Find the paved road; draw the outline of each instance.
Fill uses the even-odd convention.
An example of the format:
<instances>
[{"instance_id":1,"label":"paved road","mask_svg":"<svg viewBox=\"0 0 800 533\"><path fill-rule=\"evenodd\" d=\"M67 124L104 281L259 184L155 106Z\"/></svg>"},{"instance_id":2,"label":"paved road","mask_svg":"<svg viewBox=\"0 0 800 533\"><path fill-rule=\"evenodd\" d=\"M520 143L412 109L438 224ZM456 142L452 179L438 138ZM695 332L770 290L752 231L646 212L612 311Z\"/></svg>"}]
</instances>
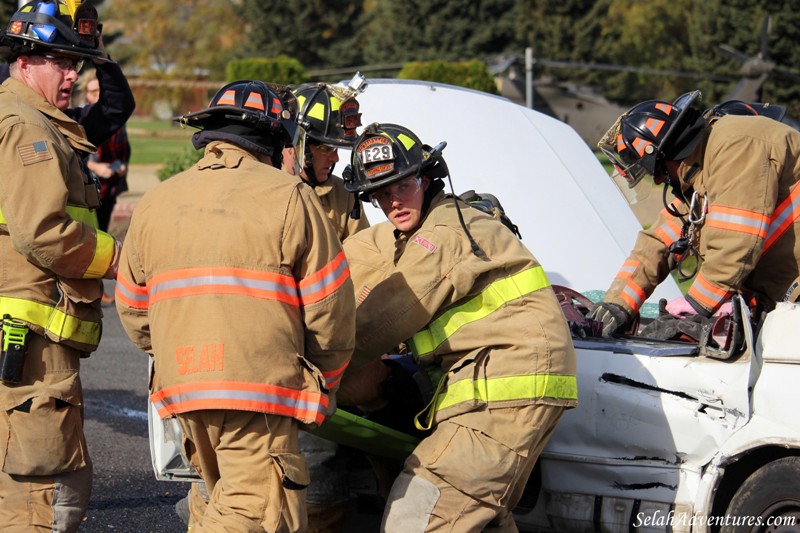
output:
<instances>
[{"instance_id":1,"label":"paved road","mask_svg":"<svg viewBox=\"0 0 800 533\"><path fill-rule=\"evenodd\" d=\"M105 308L104 334L98 351L83 363L81 372L85 395L86 432L90 453L94 463L94 484L87 515L80 532L179 532L185 529L173 509L175 503L186 494L189 484L157 481L154 476L150 460L146 411L147 387L147 356L129 341L121 327L116 311L113 307Z\"/></svg>"}]
</instances>

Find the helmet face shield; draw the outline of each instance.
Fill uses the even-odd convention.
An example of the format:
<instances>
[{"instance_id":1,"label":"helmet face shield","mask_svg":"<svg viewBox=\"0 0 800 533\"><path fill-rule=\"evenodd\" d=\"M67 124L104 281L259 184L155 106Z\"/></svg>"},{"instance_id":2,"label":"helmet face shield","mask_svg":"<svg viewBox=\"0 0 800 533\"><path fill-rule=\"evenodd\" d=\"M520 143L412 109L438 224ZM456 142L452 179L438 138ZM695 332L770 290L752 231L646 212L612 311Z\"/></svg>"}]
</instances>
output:
<instances>
[{"instance_id":1,"label":"helmet face shield","mask_svg":"<svg viewBox=\"0 0 800 533\"><path fill-rule=\"evenodd\" d=\"M305 166L305 157L306 151L307 133L303 127L297 126L293 137L292 144L294 150L293 162L295 173L297 176L302 172Z\"/></svg>"},{"instance_id":2,"label":"helmet face shield","mask_svg":"<svg viewBox=\"0 0 800 533\"><path fill-rule=\"evenodd\" d=\"M626 180L629 188L634 188L646 175L652 175L645 167L642 163L642 157L626 143L621 132L622 122L625 116L624 114L612 126L600 141L598 147L614 166L617 173Z\"/></svg>"},{"instance_id":3,"label":"helmet face shield","mask_svg":"<svg viewBox=\"0 0 800 533\"><path fill-rule=\"evenodd\" d=\"M641 159L636 159L632 161L626 161L615 151L601 148L602 151L611 162L618 174L627 181L629 188L633 188L646 176L650 175L646 169L641 165ZM629 154L632 152L629 150L625 150Z\"/></svg>"}]
</instances>

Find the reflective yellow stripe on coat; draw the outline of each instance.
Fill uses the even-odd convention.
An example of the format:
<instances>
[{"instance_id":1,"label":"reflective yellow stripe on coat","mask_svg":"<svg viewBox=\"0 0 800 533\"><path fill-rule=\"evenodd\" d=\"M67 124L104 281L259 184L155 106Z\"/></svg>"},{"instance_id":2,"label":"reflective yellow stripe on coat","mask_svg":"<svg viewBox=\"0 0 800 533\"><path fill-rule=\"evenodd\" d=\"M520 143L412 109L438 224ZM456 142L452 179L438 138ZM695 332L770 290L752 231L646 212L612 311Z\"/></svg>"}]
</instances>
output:
<instances>
[{"instance_id":1,"label":"reflective yellow stripe on coat","mask_svg":"<svg viewBox=\"0 0 800 533\"><path fill-rule=\"evenodd\" d=\"M86 207L66 206L66 212L72 219L87 225L96 230L96 234L97 242L93 259L83 276L90 279L102 277L108 269L114 253L115 241L111 235L98 229L99 225L97 215L95 210ZM8 224L1 210L0 210L0 224Z\"/></svg>"},{"instance_id":2,"label":"reflective yellow stripe on coat","mask_svg":"<svg viewBox=\"0 0 800 533\"><path fill-rule=\"evenodd\" d=\"M15 318L40 327L52 334L57 338L69 340L96 347L99 343L101 335L101 323L94 322L78 319L48 305L23 299L10 297L0 297L0 315L8 314Z\"/></svg>"},{"instance_id":3,"label":"reflective yellow stripe on coat","mask_svg":"<svg viewBox=\"0 0 800 533\"><path fill-rule=\"evenodd\" d=\"M577 400L578 394L576 376L538 374L536 375L510 376L475 380L467 379L448 384L447 390L437 396L435 410L442 410L464 402L477 400L488 402L549 398L560 400Z\"/></svg>"},{"instance_id":4,"label":"reflective yellow stripe on coat","mask_svg":"<svg viewBox=\"0 0 800 533\"><path fill-rule=\"evenodd\" d=\"M96 229L99 227L96 211L86 207L66 206L66 211L69 216L75 220L88 225ZM0 224L6 224L7 222L1 210L0 213Z\"/></svg>"},{"instance_id":5,"label":"reflective yellow stripe on coat","mask_svg":"<svg viewBox=\"0 0 800 533\"><path fill-rule=\"evenodd\" d=\"M434 350L462 327L482 319L491 314L509 302L546 287L550 285L542 266L536 266L513 275L493 282L480 293L462 304L449 309L430 323L428 327L415 334L410 341L415 358L420 359L431 354Z\"/></svg>"}]
</instances>

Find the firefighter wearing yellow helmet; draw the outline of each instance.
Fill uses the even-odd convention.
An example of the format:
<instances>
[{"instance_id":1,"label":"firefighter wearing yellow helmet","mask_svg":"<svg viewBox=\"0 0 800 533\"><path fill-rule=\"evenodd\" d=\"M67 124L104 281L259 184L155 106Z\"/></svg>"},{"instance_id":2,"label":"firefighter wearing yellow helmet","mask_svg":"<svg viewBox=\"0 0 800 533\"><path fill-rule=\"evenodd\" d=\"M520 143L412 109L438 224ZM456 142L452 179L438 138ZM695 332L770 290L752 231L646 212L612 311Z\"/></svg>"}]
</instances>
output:
<instances>
[{"instance_id":1,"label":"firefighter wearing yellow helmet","mask_svg":"<svg viewBox=\"0 0 800 533\"><path fill-rule=\"evenodd\" d=\"M341 240L369 226L367 219L362 215L357 200L345 190L341 178L333 174L334 167L339 160L338 148L350 149L358 134L357 128L361 126L359 103L356 98L357 91L346 87L333 86L325 83L311 83L302 85L293 91L297 99L297 123L307 131L307 140L305 148L305 165L301 170L292 165L293 158L291 153L284 158L283 169L293 174L298 175L315 190L329 218ZM290 153L295 148L286 148Z\"/></svg>"}]
</instances>

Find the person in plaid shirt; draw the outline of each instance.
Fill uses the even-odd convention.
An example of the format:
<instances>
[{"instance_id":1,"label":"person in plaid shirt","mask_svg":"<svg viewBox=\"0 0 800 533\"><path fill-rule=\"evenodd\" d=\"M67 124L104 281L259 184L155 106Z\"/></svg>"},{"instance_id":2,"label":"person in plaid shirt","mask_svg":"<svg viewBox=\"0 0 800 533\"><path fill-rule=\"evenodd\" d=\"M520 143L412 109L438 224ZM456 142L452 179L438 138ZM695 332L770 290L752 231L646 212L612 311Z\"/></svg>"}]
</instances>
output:
<instances>
[{"instance_id":1,"label":"person in plaid shirt","mask_svg":"<svg viewBox=\"0 0 800 533\"><path fill-rule=\"evenodd\" d=\"M97 177L100 184L100 195L101 205L97 212L99 226L103 231L107 231L114 206L118 195L128 190L126 179L131 152L125 126L121 126L104 144L98 146L97 152L88 158L87 165L90 171ZM96 75L92 74L85 83L84 87L86 104L94 104L99 100L100 88Z\"/></svg>"}]
</instances>

